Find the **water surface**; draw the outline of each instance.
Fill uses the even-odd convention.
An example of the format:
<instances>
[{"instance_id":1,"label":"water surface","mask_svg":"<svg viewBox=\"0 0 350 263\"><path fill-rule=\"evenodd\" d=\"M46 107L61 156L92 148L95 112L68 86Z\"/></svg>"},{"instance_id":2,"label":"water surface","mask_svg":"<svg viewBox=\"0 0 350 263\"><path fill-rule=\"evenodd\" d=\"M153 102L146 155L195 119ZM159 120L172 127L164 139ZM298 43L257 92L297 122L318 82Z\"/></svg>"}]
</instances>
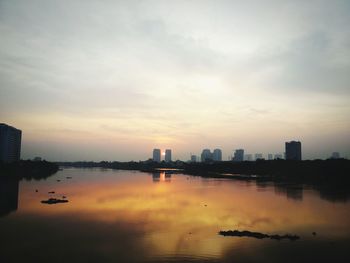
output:
<instances>
[{"instance_id":1,"label":"water surface","mask_svg":"<svg viewBox=\"0 0 350 263\"><path fill-rule=\"evenodd\" d=\"M350 203L345 199L340 200L325 197L318 191L297 185L278 185L271 183L260 183L222 179L214 179L162 172L152 174L139 172L96 169L77 169L71 168L60 171L55 175L45 180L35 181L1 181L0 236L1 245L0 262L170 262L350 262L348 250L350 246ZM272 234L298 234L302 239L295 241L284 240L280 241L265 239L261 240L248 237L225 237L218 235L219 230L246 230ZM49 205L40 202L51 197L62 198L64 195L68 199L68 203Z\"/></svg>"}]
</instances>

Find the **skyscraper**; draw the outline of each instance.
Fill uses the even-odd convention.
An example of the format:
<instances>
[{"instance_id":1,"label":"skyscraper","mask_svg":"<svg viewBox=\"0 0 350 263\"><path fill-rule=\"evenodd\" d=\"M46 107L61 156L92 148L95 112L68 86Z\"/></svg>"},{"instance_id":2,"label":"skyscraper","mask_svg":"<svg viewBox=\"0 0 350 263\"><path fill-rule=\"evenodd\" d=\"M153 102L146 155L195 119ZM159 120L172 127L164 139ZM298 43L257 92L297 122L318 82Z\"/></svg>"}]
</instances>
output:
<instances>
[{"instance_id":1,"label":"skyscraper","mask_svg":"<svg viewBox=\"0 0 350 263\"><path fill-rule=\"evenodd\" d=\"M0 123L0 161L5 162L13 162L18 161L20 160L21 144L21 137L22 133L21 130L19 130L13 127L7 125L3 123Z\"/></svg>"},{"instance_id":2,"label":"skyscraper","mask_svg":"<svg viewBox=\"0 0 350 263\"><path fill-rule=\"evenodd\" d=\"M213 154L213 160L216 161L222 161L222 151L219 149L214 149Z\"/></svg>"},{"instance_id":3,"label":"skyscraper","mask_svg":"<svg viewBox=\"0 0 350 263\"><path fill-rule=\"evenodd\" d=\"M213 160L213 157L211 151L208 149L204 149L202 152L201 156L201 160L202 162L211 161Z\"/></svg>"},{"instance_id":4,"label":"skyscraper","mask_svg":"<svg viewBox=\"0 0 350 263\"><path fill-rule=\"evenodd\" d=\"M171 153L171 149L166 149L165 152L165 162L171 162L172 160Z\"/></svg>"},{"instance_id":5,"label":"skyscraper","mask_svg":"<svg viewBox=\"0 0 350 263\"><path fill-rule=\"evenodd\" d=\"M161 150L159 149L154 149L153 152L153 161L158 162L162 161L161 160Z\"/></svg>"},{"instance_id":6,"label":"skyscraper","mask_svg":"<svg viewBox=\"0 0 350 263\"><path fill-rule=\"evenodd\" d=\"M302 159L301 148L301 142L297 141L293 141L289 142L286 142L285 145L285 156L286 160L300 160Z\"/></svg>"},{"instance_id":7,"label":"skyscraper","mask_svg":"<svg viewBox=\"0 0 350 263\"><path fill-rule=\"evenodd\" d=\"M233 161L240 162L242 162L244 159L244 149L236 149L234 153Z\"/></svg>"}]
</instances>

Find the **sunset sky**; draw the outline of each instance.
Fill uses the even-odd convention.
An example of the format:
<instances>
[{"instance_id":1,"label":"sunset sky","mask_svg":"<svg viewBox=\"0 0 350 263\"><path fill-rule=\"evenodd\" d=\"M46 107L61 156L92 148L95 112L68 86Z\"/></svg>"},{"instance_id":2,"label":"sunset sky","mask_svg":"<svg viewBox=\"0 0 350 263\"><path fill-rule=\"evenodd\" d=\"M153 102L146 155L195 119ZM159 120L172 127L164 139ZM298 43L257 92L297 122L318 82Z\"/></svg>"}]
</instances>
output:
<instances>
[{"instance_id":1,"label":"sunset sky","mask_svg":"<svg viewBox=\"0 0 350 263\"><path fill-rule=\"evenodd\" d=\"M301 140L304 159L329 157L334 150L350 159L350 0L300 1L218 1L85 1L33 1L0 0L0 121L23 130L22 158L42 157L52 161L77 160L144 160L152 156L152 148L173 149L173 158L188 160L191 153L199 154L203 148L222 148L224 160L237 148L244 148L247 153L284 153L284 141Z\"/></svg>"}]
</instances>

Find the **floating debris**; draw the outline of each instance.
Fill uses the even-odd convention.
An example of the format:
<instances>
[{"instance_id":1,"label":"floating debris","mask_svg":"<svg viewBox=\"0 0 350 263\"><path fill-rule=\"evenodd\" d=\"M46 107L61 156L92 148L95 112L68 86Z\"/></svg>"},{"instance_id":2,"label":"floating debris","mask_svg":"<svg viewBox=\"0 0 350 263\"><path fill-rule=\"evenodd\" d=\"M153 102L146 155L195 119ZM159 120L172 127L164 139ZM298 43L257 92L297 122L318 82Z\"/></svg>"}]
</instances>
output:
<instances>
[{"instance_id":1,"label":"floating debris","mask_svg":"<svg viewBox=\"0 0 350 263\"><path fill-rule=\"evenodd\" d=\"M66 199L66 196L62 196L63 199Z\"/></svg>"},{"instance_id":2,"label":"floating debris","mask_svg":"<svg viewBox=\"0 0 350 263\"><path fill-rule=\"evenodd\" d=\"M317 233L316 232L312 232L312 235L315 236L316 236Z\"/></svg>"},{"instance_id":3,"label":"floating debris","mask_svg":"<svg viewBox=\"0 0 350 263\"><path fill-rule=\"evenodd\" d=\"M52 204L63 203L67 203L68 201L69 200L65 200L53 198L49 198L48 200L42 200L41 203L48 204Z\"/></svg>"},{"instance_id":4,"label":"floating debris","mask_svg":"<svg viewBox=\"0 0 350 263\"><path fill-rule=\"evenodd\" d=\"M37 188L35 191L36 192L38 192Z\"/></svg>"},{"instance_id":5,"label":"floating debris","mask_svg":"<svg viewBox=\"0 0 350 263\"><path fill-rule=\"evenodd\" d=\"M57 180L55 181L60 182L62 180Z\"/></svg>"},{"instance_id":6,"label":"floating debris","mask_svg":"<svg viewBox=\"0 0 350 263\"><path fill-rule=\"evenodd\" d=\"M294 241L300 239L300 237L296 235L287 234L283 235L270 235L262 233L257 232L243 231L233 230L229 230L227 231L219 231L219 235L227 236L246 237L251 237L255 238L260 239L268 238L276 240L288 239L292 241Z\"/></svg>"},{"instance_id":7,"label":"floating debris","mask_svg":"<svg viewBox=\"0 0 350 263\"><path fill-rule=\"evenodd\" d=\"M72 179L72 177L66 177L66 179Z\"/></svg>"},{"instance_id":8,"label":"floating debris","mask_svg":"<svg viewBox=\"0 0 350 263\"><path fill-rule=\"evenodd\" d=\"M55 191L49 191L51 192L47 192L50 194L55 194Z\"/></svg>"}]
</instances>

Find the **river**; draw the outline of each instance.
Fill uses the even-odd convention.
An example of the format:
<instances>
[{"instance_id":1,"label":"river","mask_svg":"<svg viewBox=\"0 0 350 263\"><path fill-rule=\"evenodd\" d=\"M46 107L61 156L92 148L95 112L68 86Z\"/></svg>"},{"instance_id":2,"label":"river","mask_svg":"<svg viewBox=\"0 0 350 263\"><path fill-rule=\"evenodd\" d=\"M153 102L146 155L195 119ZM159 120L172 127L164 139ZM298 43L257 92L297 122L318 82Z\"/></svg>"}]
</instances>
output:
<instances>
[{"instance_id":1,"label":"river","mask_svg":"<svg viewBox=\"0 0 350 263\"><path fill-rule=\"evenodd\" d=\"M19 181L1 182L0 197L0 237L1 245L0 262L350 262L350 203L347 199L334 197L311 188L291 184L287 185L274 183L197 177L163 171L155 173L148 173L95 168L91 169L65 168L56 174L44 180ZM217 233L221 230L244 230L269 234L283 235L288 233L300 236L299 240L292 241L288 240L257 239L252 237L238 237L222 236ZM49 198L58 198L69 202L49 205L40 202Z\"/></svg>"}]
</instances>

